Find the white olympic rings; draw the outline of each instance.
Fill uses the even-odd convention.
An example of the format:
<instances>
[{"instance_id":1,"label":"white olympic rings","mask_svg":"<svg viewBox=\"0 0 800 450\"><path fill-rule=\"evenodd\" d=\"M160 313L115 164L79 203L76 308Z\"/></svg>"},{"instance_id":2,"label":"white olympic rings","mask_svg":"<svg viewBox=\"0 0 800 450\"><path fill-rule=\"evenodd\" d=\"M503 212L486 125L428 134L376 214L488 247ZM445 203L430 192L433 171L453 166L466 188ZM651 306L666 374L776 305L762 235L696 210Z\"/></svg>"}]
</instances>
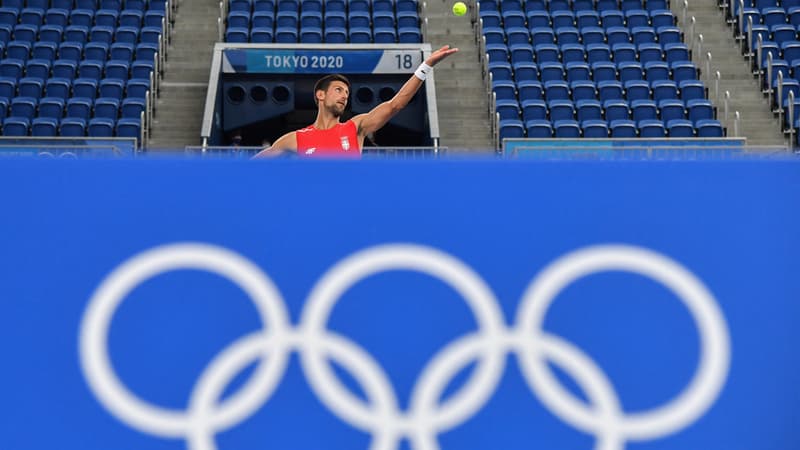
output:
<instances>
[{"instance_id":1,"label":"white olympic rings","mask_svg":"<svg viewBox=\"0 0 800 450\"><path fill-rule=\"evenodd\" d=\"M529 286L519 306L515 324L507 328L497 298L481 277L460 260L433 248L409 244L391 244L372 247L349 256L330 269L313 288L298 325L293 327L280 292L265 272L235 252L207 244L187 243L161 246L136 255L112 271L93 294L82 320L79 343L81 366L90 388L104 407L127 425L154 436L185 439L191 450L216 450L215 435L247 419L268 401L285 373L291 352L297 352L311 389L338 418L372 435L371 450L395 450L402 439L409 439L416 450L438 450L438 435L467 421L483 407L499 385L509 352L516 355L528 385L552 413L575 428L596 436L596 450L622 450L626 442L654 439L674 433L694 422L711 407L724 385L730 364L730 341L725 320L712 294L691 272L669 258L644 248L622 245L603 245L584 248L563 256L543 270ZM610 381L594 361L570 343L541 329L548 309L562 289L588 274L612 270L636 273L660 282L685 303L700 332L700 363L688 387L667 404L648 411L625 414ZM195 269L215 273L235 283L253 300L264 329L237 339L211 361L194 385L187 410L168 409L142 401L122 384L111 366L107 344L110 323L117 308L137 285L158 274L180 269ZM382 367L358 343L326 329L328 319L337 301L355 283L374 274L396 270L416 271L442 280L466 300L479 329L448 344L426 365L413 388L407 412L401 409L394 389ZM589 400L588 406L561 386L548 367L548 361L560 367L577 382ZM347 370L364 389L366 403L344 387L328 362L332 360ZM476 368L462 387L442 404L438 401L454 376L475 360ZM260 364L241 389L223 401L222 393L231 380L254 361Z\"/></svg>"}]
</instances>

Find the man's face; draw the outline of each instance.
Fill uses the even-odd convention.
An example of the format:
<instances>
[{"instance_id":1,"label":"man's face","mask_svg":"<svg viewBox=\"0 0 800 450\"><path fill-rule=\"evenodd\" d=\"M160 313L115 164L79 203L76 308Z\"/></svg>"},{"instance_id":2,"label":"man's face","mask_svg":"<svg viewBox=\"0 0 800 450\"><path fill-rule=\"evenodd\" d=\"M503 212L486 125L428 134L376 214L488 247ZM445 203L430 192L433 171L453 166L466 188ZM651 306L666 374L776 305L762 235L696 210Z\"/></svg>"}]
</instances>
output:
<instances>
[{"instance_id":1,"label":"man's face","mask_svg":"<svg viewBox=\"0 0 800 450\"><path fill-rule=\"evenodd\" d=\"M340 117L344 112L349 96L349 88L344 82L338 81L332 81L325 92L322 100L324 108L328 110L334 117Z\"/></svg>"}]
</instances>

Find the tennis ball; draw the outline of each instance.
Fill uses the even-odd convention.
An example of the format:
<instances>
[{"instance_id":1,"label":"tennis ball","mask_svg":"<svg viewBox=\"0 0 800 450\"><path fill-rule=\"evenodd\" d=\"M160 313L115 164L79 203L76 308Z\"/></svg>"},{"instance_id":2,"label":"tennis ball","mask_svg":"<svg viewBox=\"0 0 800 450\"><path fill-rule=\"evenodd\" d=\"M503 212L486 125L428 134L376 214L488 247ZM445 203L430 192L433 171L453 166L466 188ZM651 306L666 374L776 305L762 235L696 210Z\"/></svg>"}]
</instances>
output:
<instances>
[{"instance_id":1,"label":"tennis ball","mask_svg":"<svg viewBox=\"0 0 800 450\"><path fill-rule=\"evenodd\" d=\"M457 2L453 5L452 9L453 13L457 16L463 16L467 11L467 7L465 3L461 2Z\"/></svg>"}]
</instances>

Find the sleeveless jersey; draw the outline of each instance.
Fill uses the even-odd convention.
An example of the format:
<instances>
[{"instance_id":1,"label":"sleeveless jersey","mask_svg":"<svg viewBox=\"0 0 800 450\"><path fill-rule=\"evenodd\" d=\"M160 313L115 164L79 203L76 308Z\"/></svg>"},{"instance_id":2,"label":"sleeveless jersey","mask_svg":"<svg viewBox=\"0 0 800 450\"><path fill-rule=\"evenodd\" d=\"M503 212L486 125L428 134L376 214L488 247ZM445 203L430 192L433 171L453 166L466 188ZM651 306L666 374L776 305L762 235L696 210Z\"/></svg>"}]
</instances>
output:
<instances>
[{"instance_id":1,"label":"sleeveless jersey","mask_svg":"<svg viewBox=\"0 0 800 450\"><path fill-rule=\"evenodd\" d=\"M356 125L351 119L343 123L340 123L330 129L324 130L317 129L312 125L302 129L296 131L297 149L297 153L299 157L355 158L360 158L361 154L359 145Z\"/></svg>"}]
</instances>

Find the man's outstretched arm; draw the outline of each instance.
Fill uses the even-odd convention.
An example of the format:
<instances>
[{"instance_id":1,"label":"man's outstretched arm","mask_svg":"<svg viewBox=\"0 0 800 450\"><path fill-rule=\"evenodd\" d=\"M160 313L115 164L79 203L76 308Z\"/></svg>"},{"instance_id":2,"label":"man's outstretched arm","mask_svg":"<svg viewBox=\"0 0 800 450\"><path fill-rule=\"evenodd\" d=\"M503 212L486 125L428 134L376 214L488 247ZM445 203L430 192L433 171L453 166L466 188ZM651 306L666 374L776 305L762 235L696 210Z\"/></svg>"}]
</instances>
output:
<instances>
[{"instance_id":1,"label":"man's outstretched arm","mask_svg":"<svg viewBox=\"0 0 800 450\"><path fill-rule=\"evenodd\" d=\"M261 151L252 158L254 159L258 159L279 157L287 154L288 153L296 153L297 149L297 145L296 132L291 132L282 136L269 147Z\"/></svg>"},{"instance_id":2,"label":"man's outstretched arm","mask_svg":"<svg viewBox=\"0 0 800 450\"><path fill-rule=\"evenodd\" d=\"M436 64L448 56L458 51L458 48L450 48L447 44L436 51L432 53L395 95L392 99L382 103L377 106L369 112L356 116L352 119L358 127L358 133L362 136L376 131L383 127L389 120L406 106L421 87L424 80L427 75Z\"/></svg>"}]
</instances>

